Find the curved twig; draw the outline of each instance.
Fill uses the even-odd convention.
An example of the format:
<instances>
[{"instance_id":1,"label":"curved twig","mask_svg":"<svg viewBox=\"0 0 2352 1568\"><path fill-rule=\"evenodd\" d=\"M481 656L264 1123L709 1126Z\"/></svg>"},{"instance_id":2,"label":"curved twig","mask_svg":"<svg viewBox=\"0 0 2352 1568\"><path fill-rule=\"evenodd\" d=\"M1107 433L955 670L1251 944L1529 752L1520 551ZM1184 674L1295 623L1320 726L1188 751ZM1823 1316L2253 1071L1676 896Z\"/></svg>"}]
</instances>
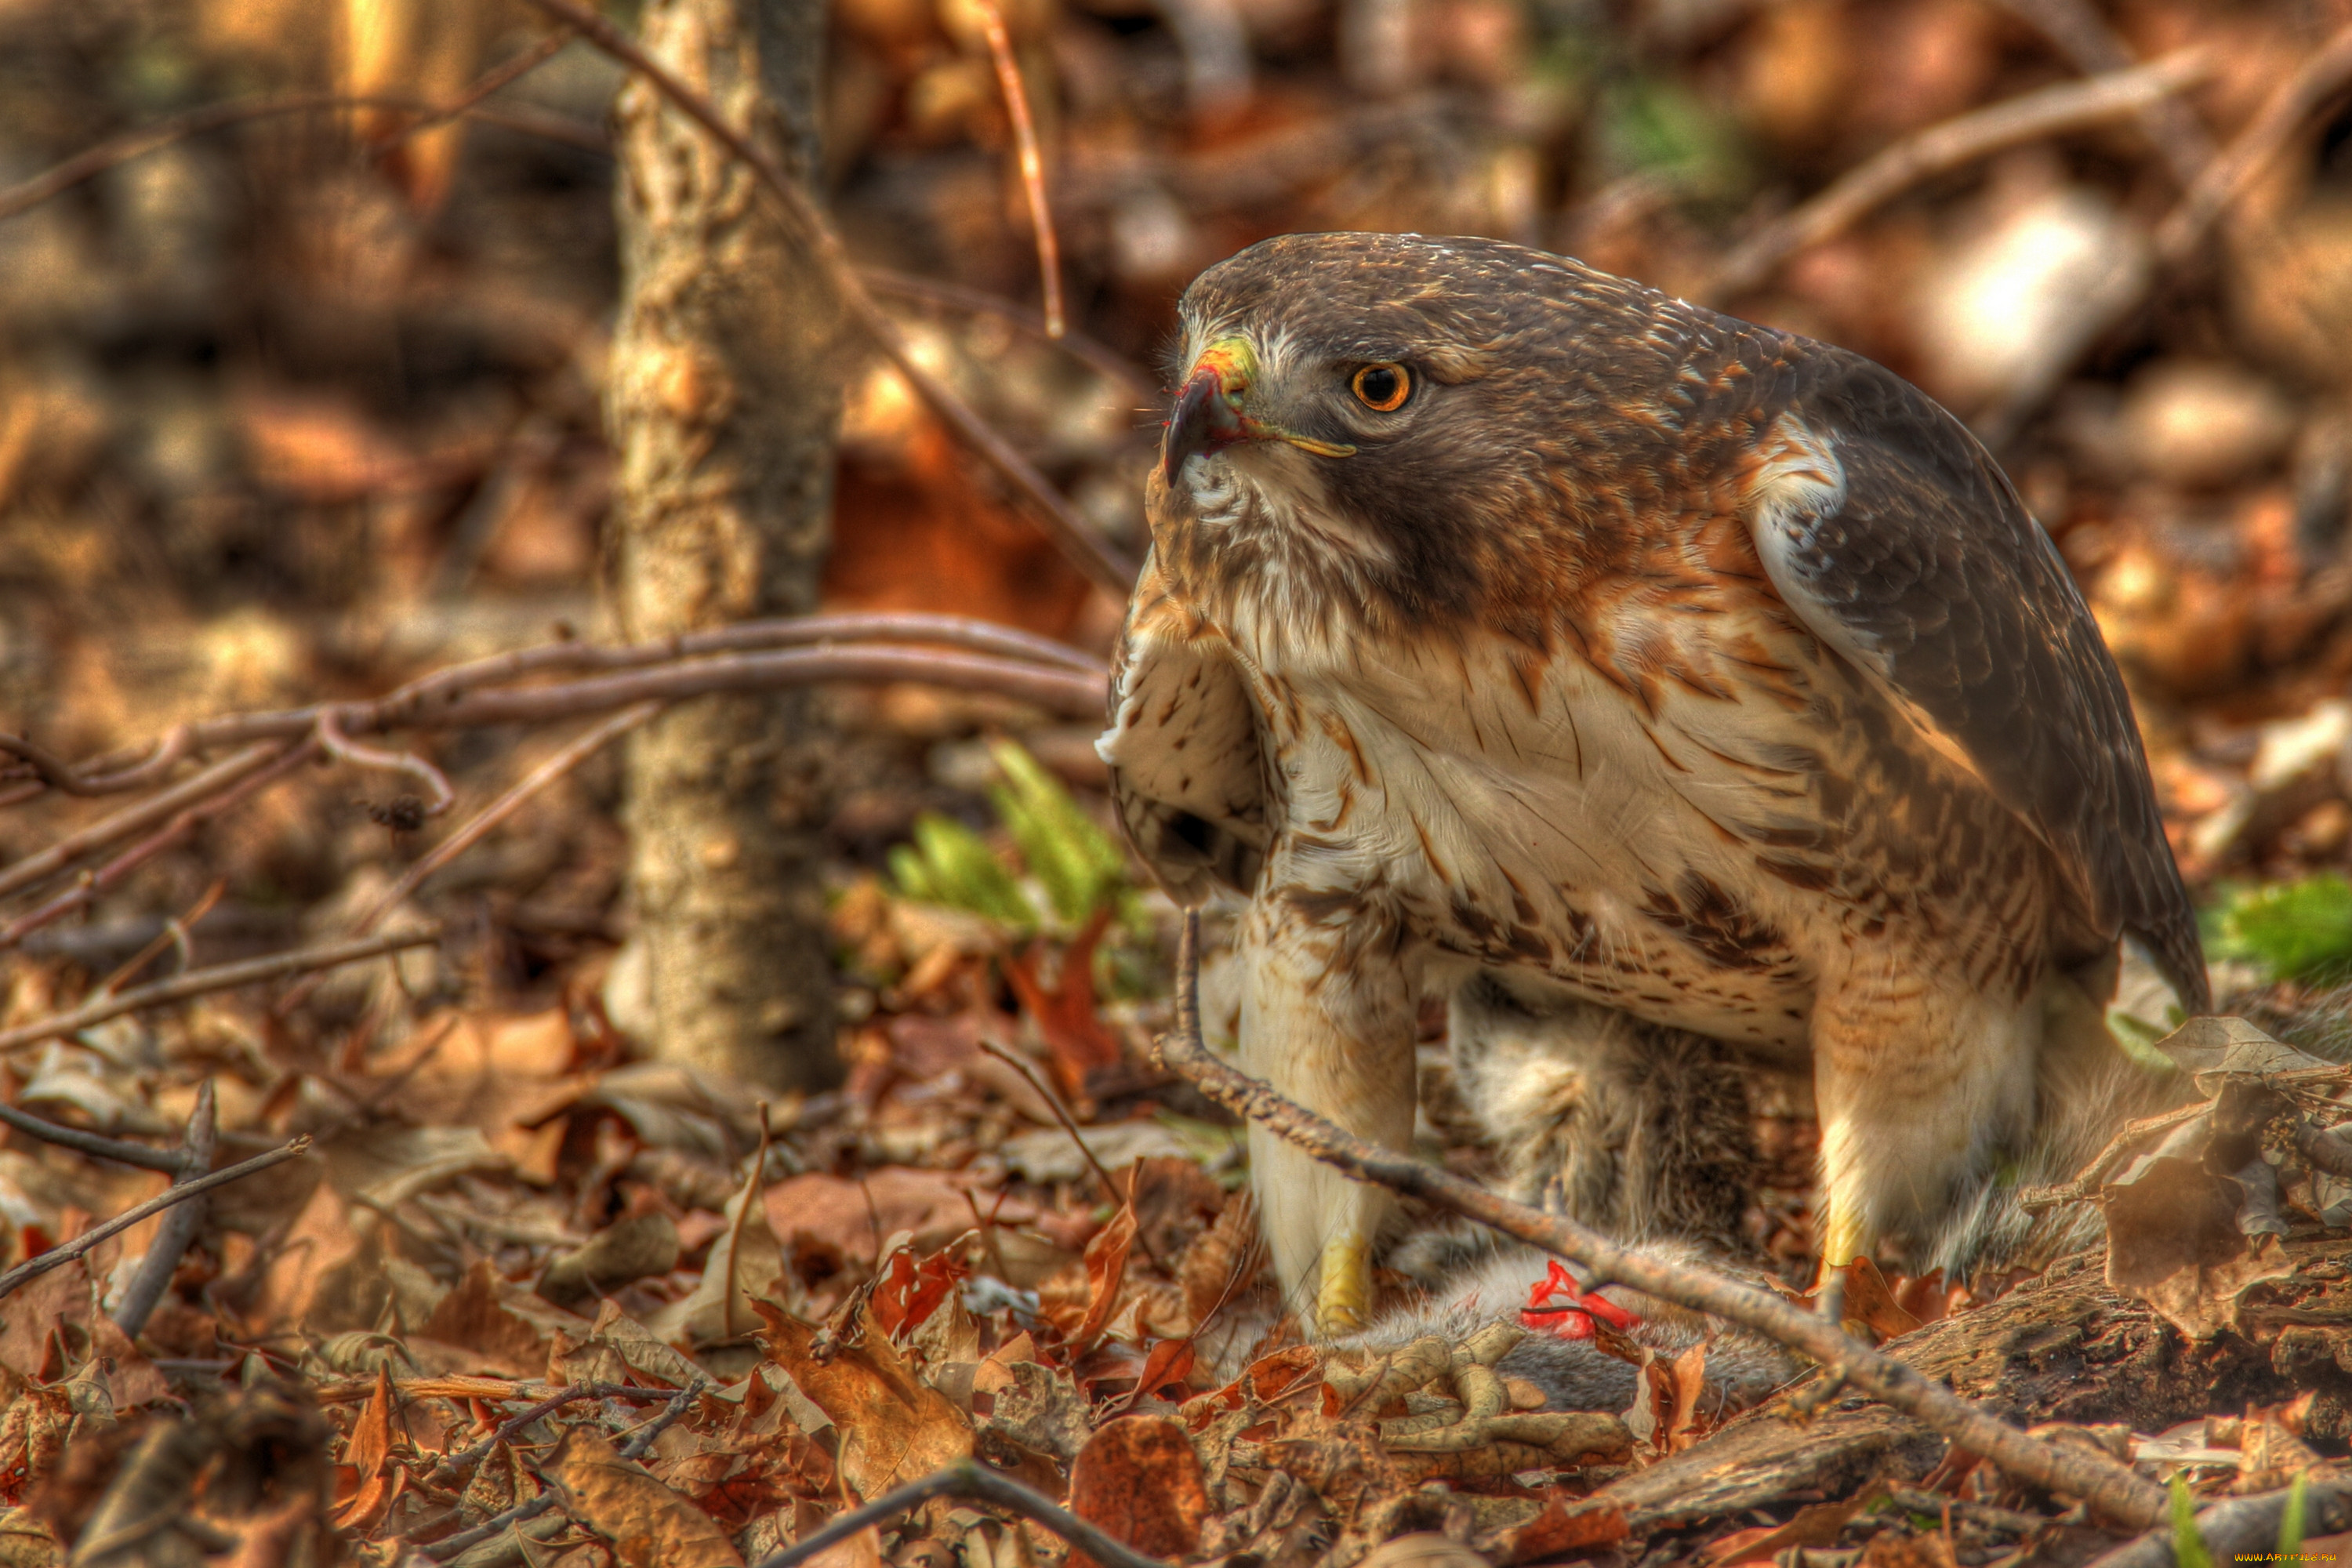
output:
<instances>
[{"instance_id":1,"label":"curved twig","mask_svg":"<svg viewBox=\"0 0 2352 1568\"><path fill-rule=\"evenodd\" d=\"M311 1140L303 1135L278 1148L210 1174L181 1184L69 1241L37 1256L0 1274L0 1298L5 1297L37 1277L89 1253L105 1241L156 1214L308 1152Z\"/></svg>"},{"instance_id":2,"label":"curved twig","mask_svg":"<svg viewBox=\"0 0 2352 1568\"><path fill-rule=\"evenodd\" d=\"M1137 565L1091 527L1040 472L940 378L917 360L901 332L864 286L842 240L807 193L768 155L723 120L707 99L679 79L607 20L573 0L529 0L537 8L574 26L584 38L640 75L670 103L713 137L775 196L833 287L845 310L938 416L1030 502L1040 526L1066 557L1099 585L1123 597L1134 582Z\"/></svg>"},{"instance_id":3,"label":"curved twig","mask_svg":"<svg viewBox=\"0 0 2352 1568\"><path fill-rule=\"evenodd\" d=\"M2208 52L2191 47L2141 67L2032 91L1938 122L1903 139L1855 167L1794 211L1771 222L1734 249L1695 295L1702 300L1720 302L1761 285L1789 258L1843 232L1873 209L1919 181L2021 143L2131 115L2211 76L2215 64Z\"/></svg>"},{"instance_id":4,"label":"curved twig","mask_svg":"<svg viewBox=\"0 0 2352 1568\"><path fill-rule=\"evenodd\" d=\"M1170 1568L1169 1564L1139 1552L1015 1480L967 1458L839 1516L805 1539L760 1560L754 1568L795 1568L833 1546L934 1498L954 1496L984 1501L1021 1515L1056 1531L1104 1568Z\"/></svg>"},{"instance_id":5,"label":"curved twig","mask_svg":"<svg viewBox=\"0 0 2352 1568\"><path fill-rule=\"evenodd\" d=\"M320 710L314 722L314 733L322 750L332 758L358 766L403 773L419 780L431 795L424 808L428 816L446 813L455 802L455 791L445 774L436 766L413 753L364 746L351 740L340 728L341 709L331 707Z\"/></svg>"},{"instance_id":6,"label":"curved twig","mask_svg":"<svg viewBox=\"0 0 2352 1568\"><path fill-rule=\"evenodd\" d=\"M1616 1282L1751 1329L1816 1360L1828 1378L1842 1379L2028 1482L2082 1499L2105 1517L2142 1529L2164 1517L2166 1494L2122 1466L2084 1450L2063 1449L2037 1440L1899 1362L1855 1341L1823 1317L1706 1269L1629 1248L1573 1220L1520 1205L1402 1153L1379 1149L1298 1106L1209 1052L1200 1034L1198 1005L1198 913L1187 910L1180 951L1175 1027L1156 1042L1161 1063L1220 1103L1265 1127L1355 1180L1391 1187L1583 1266L1601 1282Z\"/></svg>"}]
</instances>

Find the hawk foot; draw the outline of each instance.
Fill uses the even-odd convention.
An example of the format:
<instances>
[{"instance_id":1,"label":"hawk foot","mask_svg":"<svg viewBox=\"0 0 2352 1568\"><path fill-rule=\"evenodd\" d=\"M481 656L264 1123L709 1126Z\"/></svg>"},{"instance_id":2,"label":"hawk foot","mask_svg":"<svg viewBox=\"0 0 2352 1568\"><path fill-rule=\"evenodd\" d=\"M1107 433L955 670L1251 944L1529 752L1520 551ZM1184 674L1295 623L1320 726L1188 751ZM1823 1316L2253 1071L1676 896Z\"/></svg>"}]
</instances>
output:
<instances>
[{"instance_id":1,"label":"hawk foot","mask_svg":"<svg viewBox=\"0 0 2352 1568\"><path fill-rule=\"evenodd\" d=\"M1322 1249L1316 1310L1317 1332L1328 1336L1357 1331L1369 1323L1372 1300L1370 1240L1360 1235L1344 1232L1328 1239Z\"/></svg>"}]
</instances>

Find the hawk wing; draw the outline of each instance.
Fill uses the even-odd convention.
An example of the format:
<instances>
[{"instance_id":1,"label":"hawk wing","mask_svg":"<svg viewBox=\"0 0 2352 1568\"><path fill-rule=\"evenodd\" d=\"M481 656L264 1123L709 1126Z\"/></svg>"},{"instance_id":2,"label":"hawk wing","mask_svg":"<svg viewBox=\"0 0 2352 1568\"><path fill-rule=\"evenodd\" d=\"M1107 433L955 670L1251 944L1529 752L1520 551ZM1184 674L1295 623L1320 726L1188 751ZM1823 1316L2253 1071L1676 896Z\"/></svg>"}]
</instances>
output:
<instances>
[{"instance_id":1,"label":"hawk wing","mask_svg":"<svg viewBox=\"0 0 2352 1568\"><path fill-rule=\"evenodd\" d=\"M1968 766L2053 849L2089 919L2105 934L2126 930L2147 944L2192 1013L2210 1007L2196 921L2163 829L2126 691L2093 618L2053 542L1986 451L1952 416L1889 371L1849 353L1780 339L1773 346L1788 369L1776 391L1790 409L1769 431L1765 468L1752 490L1748 521L1771 584L1811 631L1860 668L1944 752Z\"/></svg>"},{"instance_id":2,"label":"hawk wing","mask_svg":"<svg viewBox=\"0 0 2352 1568\"><path fill-rule=\"evenodd\" d=\"M1255 711L1245 683L1224 641L1197 616L1171 600L1154 561L1146 561L1112 668L1109 726L1096 746L1109 769L1111 797L1133 847L1172 898L1189 908L1206 900L1213 879L1246 895L1255 885L1267 839L1265 782Z\"/></svg>"}]
</instances>

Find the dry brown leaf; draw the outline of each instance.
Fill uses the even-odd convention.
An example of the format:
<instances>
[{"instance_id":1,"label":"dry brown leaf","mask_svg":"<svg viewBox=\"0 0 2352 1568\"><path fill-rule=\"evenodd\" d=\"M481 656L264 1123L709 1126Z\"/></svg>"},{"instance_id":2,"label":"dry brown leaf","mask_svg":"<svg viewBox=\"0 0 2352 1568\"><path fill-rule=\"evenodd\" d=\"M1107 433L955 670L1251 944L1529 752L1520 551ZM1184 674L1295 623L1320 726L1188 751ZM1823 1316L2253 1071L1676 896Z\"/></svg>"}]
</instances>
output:
<instances>
[{"instance_id":1,"label":"dry brown leaf","mask_svg":"<svg viewBox=\"0 0 2352 1568\"><path fill-rule=\"evenodd\" d=\"M1791 1520L1776 1527L1760 1527L1737 1531L1717 1540L1702 1550L1699 1559L1710 1568L1733 1568L1736 1564L1769 1559L1790 1547L1825 1548L1833 1545L1845 1524L1858 1513L1873 1494L1846 1502L1816 1504L1801 1508Z\"/></svg>"},{"instance_id":2,"label":"dry brown leaf","mask_svg":"<svg viewBox=\"0 0 2352 1568\"><path fill-rule=\"evenodd\" d=\"M715 1521L635 1462L623 1458L606 1437L586 1426L572 1426L541 1468L541 1475L561 1490L568 1511L612 1542L615 1557L627 1568L742 1568L742 1560Z\"/></svg>"},{"instance_id":3,"label":"dry brown leaf","mask_svg":"<svg viewBox=\"0 0 2352 1568\"><path fill-rule=\"evenodd\" d=\"M545 1373L554 1339L567 1333L577 1342L593 1334L593 1323L503 1279L486 1259L474 1264L438 1305L415 1337L466 1350L475 1369L499 1372L519 1378L536 1377Z\"/></svg>"},{"instance_id":4,"label":"dry brown leaf","mask_svg":"<svg viewBox=\"0 0 2352 1568\"><path fill-rule=\"evenodd\" d=\"M2232 1178L2212 1174L2196 1159L2160 1154L2136 1161L2122 1179L2107 1184L2102 1194L2108 1234L2106 1281L2120 1292L2146 1302L2192 1341L2210 1339L2235 1324L2240 1300L2253 1285L2292 1273L2294 1266L2274 1236L2246 1237L2238 1226L2243 1191Z\"/></svg>"},{"instance_id":5,"label":"dry brown leaf","mask_svg":"<svg viewBox=\"0 0 2352 1568\"><path fill-rule=\"evenodd\" d=\"M796 1176L769 1188L764 1197L772 1231L790 1247L801 1236L835 1247L861 1268L877 1261L884 1240L900 1232L909 1233L909 1245L919 1253L935 1252L972 1226L972 1205L964 1184L948 1172L887 1165L856 1181L815 1173ZM995 1216L1004 1226L1026 1225L1036 1216L1034 1205L1007 1202ZM983 1214L996 1207L992 1199L982 1197ZM878 1215L882 1230L877 1235L874 1221Z\"/></svg>"},{"instance_id":6,"label":"dry brown leaf","mask_svg":"<svg viewBox=\"0 0 2352 1568\"><path fill-rule=\"evenodd\" d=\"M1547 1494L1542 1510L1533 1521L1503 1532L1488 1544L1496 1561L1505 1564L1591 1554L1589 1550L1612 1546L1630 1532L1622 1510L1613 1504L1594 1505L1555 1490Z\"/></svg>"},{"instance_id":7,"label":"dry brown leaf","mask_svg":"<svg viewBox=\"0 0 2352 1568\"><path fill-rule=\"evenodd\" d=\"M688 1358L622 1312L614 1302L604 1300L585 1341L575 1341L567 1333L558 1333L551 1346L547 1377L556 1383L629 1382L647 1386L684 1388L702 1380L703 1374Z\"/></svg>"},{"instance_id":8,"label":"dry brown leaf","mask_svg":"<svg viewBox=\"0 0 2352 1568\"><path fill-rule=\"evenodd\" d=\"M1882 1340L1898 1337L1922 1326L1921 1320L1900 1304L1873 1259L1856 1257L1843 1270L1845 1279L1844 1317L1849 1321L1858 1321Z\"/></svg>"},{"instance_id":9,"label":"dry brown leaf","mask_svg":"<svg viewBox=\"0 0 2352 1568\"><path fill-rule=\"evenodd\" d=\"M1889 1528L1874 1536L1866 1545L1860 1562L1866 1568L1957 1568L1951 1543L1944 1534L1934 1531L1909 1536Z\"/></svg>"},{"instance_id":10,"label":"dry brown leaf","mask_svg":"<svg viewBox=\"0 0 2352 1568\"><path fill-rule=\"evenodd\" d=\"M824 1412L841 1434L838 1461L843 1477L859 1498L870 1500L891 1489L971 1454L974 1439L969 1421L943 1394L919 1381L886 1335L862 1312L858 1335L821 1361L812 1352L817 1331L767 1303L756 1300L751 1304L766 1323L765 1342L769 1354L810 1400Z\"/></svg>"},{"instance_id":11,"label":"dry brown leaf","mask_svg":"<svg viewBox=\"0 0 2352 1568\"><path fill-rule=\"evenodd\" d=\"M1068 1505L1072 1512L1142 1553L1170 1562L1192 1556L1211 1507L1198 1458L1181 1426L1164 1417L1138 1415L1118 1418L1103 1425L1086 1444L1072 1465ZM1095 1568L1092 1558L1073 1550L1068 1568Z\"/></svg>"},{"instance_id":12,"label":"dry brown leaf","mask_svg":"<svg viewBox=\"0 0 2352 1568\"><path fill-rule=\"evenodd\" d=\"M388 1369L378 1367L374 1389L348 1437L344 1452L344 1466L353 1473L354 1491L337 1510L332 1520L339 1529L362 1529L373 1526L387 1510L394 1495L395 1480L385 1474L391 1455L394 1398Z\"/></svg>"}]
</instances>

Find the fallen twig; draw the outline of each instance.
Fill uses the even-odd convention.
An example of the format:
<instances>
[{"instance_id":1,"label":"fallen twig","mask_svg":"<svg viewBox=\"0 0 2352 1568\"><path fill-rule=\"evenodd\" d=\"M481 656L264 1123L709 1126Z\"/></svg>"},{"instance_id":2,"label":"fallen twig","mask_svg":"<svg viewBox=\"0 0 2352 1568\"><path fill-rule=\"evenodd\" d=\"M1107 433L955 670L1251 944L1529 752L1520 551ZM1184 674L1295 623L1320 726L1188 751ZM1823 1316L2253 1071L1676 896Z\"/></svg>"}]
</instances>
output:
<instances>
[{"instance_id":1,"label":"fallen twig","mask_svg":"<svg viewBox=\"0 0 2352 1568\"><path fill-rule=\"evenodd\" d=\"M2288 1508L2292 1490L2282 1490L2225 1500L2197 1513L2197 1528L2210 1563L2221 1564L2259 1560L2277 1545L2281 1521ZM2305 1539L2352 1530L2352 1482L2313 1481L2305 1491ZM2093 1560L2090 1568L2176 1568L2175 1531L2168 1524L2152 1528L2135 1541Z\"/></svg>"},{"instance_id":2,"label":"fallen twig","mask_svg":"<svg viewBox=\"0 0 2352 1568\"><path fill-rule=\"evenodd\" d=\"M794 1568L835 1545L934 1498L951 1496L982 1500L1024 1516L1057 1532L1104 1568L1170 1568L1167 1564L1139 1552L1007 1476L987 1468L976 1459L963 1459L839 1516L805 1539L760 1560L754 1568Z\"/></svg>"},{"instance_id":3,"label":"fallen twig","mask_svg":"<svg viewBox=\"0 0 2352 1568\"><path fill-rule=\"evenodd\" d=\"M124 1291L113 1320L127 1338L136 1340L173 1280L182 1257L200 1228L207 1201L198 1196L173 1207L159 1226L155 1237ZM210 1173L215 1151L217 1128L214 1085L208 1078L199 1088L198 1098L184 1135L178 1182L186 1184Z\"/></svg>"},{"instance_id":4,"label":"fallen twig","mask_svg":"<svg viewBox=\"0 0 2352 1568\"><path fill-rule=\"evenodd\" d=\"M50 1121L9 1105L0 1104L0 1122L34 1139L100 1159L177 1176L186 1167L184 1152L161 1149L109 1137Z\"/></svg>"},{"instance_id":5,"label":"fallen twig","mask_svg":"<svg viewBox=\"0 0 2352 1568\"><path fill-rule=\"evenodd\" d=\"M2297 132L2352 83L2352 23L2338 29L2294 74L2275 89L2242 132L2221 154L2211 160L2156 231L2155 248L2160 264L2172 265L2183 260Z\"/></svg>"},{"instance_id":6,"label":"fallen twig","mask_svg":"<svg viewBox=\"0 0 2352 1568\"><path fill-rule=\"evenodd\" d=\"M158 1213L304 1154L310 1148L310 1138L304 1136L245 1162L182 1184L69 1241L44 1252L0 1274L0 1298L4 1298L37 1277L87 1254L103 1242Z\"/></svg>"},{"instance_id":7,"label":"fallen twig","mask_svg":"<svg viewBox=\"0 0 2352 1568\"><path fill-rule=\"evenodd\" d=\"M1930 125L1895 142L1845 174L1801 206L1767 225L1733 250L1696 295L1704 301L1719 302L1748 292L1766 281L1787 259L1843 232L1871 210L1921 180L2021 143L2125 117L2210 77L2215 66L2206 50L2183 49L2151 64L2031 92Z\"/></svg>"},{"instance_id":8,"label":"fallen twig","mask_svg":"<svg viewBox=\"0 0 2352 1568\"><path fill-rule=\"evenodd\" d=\"M0 1031L0 1054L70 1034L110 1018L204 994L323 968L338 966L436 942L441 934L438 926L425 926L379 936L303 948L251 960L194 970L152 984L92 1001L68 1011Z\"/></svg>"},{"instance_id":9,"label":"fallen twig","mask_svg":"<svg viewBox=\"0 0 2352 1568\"><path fill-rule=\"evenodd\" d=\"M2099 1514L2136 1528L2146 1528L2164 1516L2165 1493L2109 1458L2039 1441L1896 1361L1858 1342L1822 1317L1703 1268L1629 1248L1571 1219L1520 1205L1403 1154L1377 1148L1300 1107L1209 1052L1200 1034L1198 1005L1198 915L1188 910L1180 949L1175 1027L1156 1042L1162 1063L1223 1105L1259 1123L1351 1177L1410 1194L1585 1267L1599 1283L1616 1282L1748 1328L1814 1358L1825 1377L1840 1379L1916 1419L2024 1481L2085 1500Z\"/></svg>"},{"instance_id":10,"label":"fallen twig","mask_svg":"<svg viewBox=\"0 0 2352 1568\"><path fill-rule=\"evenodd\" d=\"M815 203L772 158L723 120L706 98L680 80L609 21L574 0L529 0L531 5L575 27L583 37L641 76L671 104L711 135L776 197L831 284L845 311L937 416L1029 501L1049 540L1091 580L1123 597L1133 583L1137 567L1084 521L1047 479L939 377L918 361L903 335L863 284L845 246Z\"/></svg>"}]
</instances>

